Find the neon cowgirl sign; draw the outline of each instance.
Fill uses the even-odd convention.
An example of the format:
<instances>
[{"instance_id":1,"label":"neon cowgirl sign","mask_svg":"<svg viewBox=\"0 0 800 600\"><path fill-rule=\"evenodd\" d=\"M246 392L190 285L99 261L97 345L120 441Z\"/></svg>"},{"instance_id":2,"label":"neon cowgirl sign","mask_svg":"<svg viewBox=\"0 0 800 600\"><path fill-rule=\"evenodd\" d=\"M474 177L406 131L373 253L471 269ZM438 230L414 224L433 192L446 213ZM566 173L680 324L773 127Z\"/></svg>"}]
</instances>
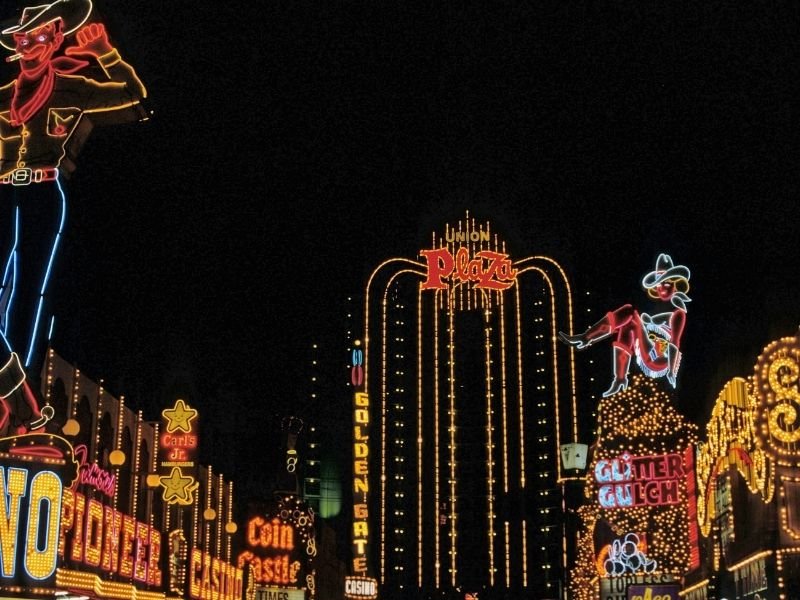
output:
<instances>
[{"instance_id":1,"label":"neon cowgirl sign","mask_svg":"<svg viewBox=\"0 0 800 600\"><path fill-rule=\"evenodd\" d=\"M477 251L472 259L466 247L460 247L455 256L446 248L423 250L420 253L427 262L427 278L421 285L421 289L447 289L445 279L449 278L455 282L474 282L476 288L501 291L510 288L516 279L517 270L513 268L507 254L485 250Z\"/></svg>"},{"instance_id":2,"label":"neon cowgirl sign","mask_svg":"<svg viewBox=\"0 0 800 600\"><path fill-rule=\"evenodd\" d=\"M601 319L581 334L571 335L560 331L558 339L580 351L602 340L613 336L613 368L614 378L609 388L603 394L604 398L627 389L630 363L633 356L644 375L654 378L665 377L672 387L676 387L677 377L682 355L680 348L681 340L686 321L689 285L690 271L685 265L675 265L669 255L663 253L658 256L654 270L644 276L640 283L652 299L667 304L668 310L652 315L637 310L629 303L609 312Z\"/></svg>"},{"instance_id":3,"label":"neon cowgirl sign","mask_svg":"<svg viewBox=\"0 0 800 600\"><path fill-rule=\"evenodd\" d=\"M680 484L686 473L681 454L654 455L637 457L625 452L619 458L598 460L594 470L595 479L599 485L598 500L602 508L608 509L675 504L681 502Z\"/></svg>"}]
</instances>

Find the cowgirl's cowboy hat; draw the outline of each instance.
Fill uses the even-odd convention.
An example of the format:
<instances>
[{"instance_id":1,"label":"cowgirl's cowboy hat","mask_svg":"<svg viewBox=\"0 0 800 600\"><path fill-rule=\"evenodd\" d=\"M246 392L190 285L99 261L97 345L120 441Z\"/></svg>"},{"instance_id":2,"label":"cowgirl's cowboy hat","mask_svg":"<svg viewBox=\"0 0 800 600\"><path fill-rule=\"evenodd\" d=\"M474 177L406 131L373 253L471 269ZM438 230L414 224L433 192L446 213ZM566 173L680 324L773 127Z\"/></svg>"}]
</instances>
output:
<instances>
[{"instance_id":1,"label":"cowgirl's cowboy hat","mask_svg":"<svg viewBox=\"0 0 800 600\"><path fill-rule=\"evenodd\" d=\"M63 22L62 32L66 36L74 32L86 22L92 10L92 0L57 0L49 4L24 8L18 24L5 28L0 33L0 45L9 50L15 50L16 45L13 38L13 34L27 32L60 18Z\"/></svg>"},{"instance_id":2,"label":"cowgirl's cowboy hat","mask_svg":"<svg viewBox=\"0 0 800 600\"><path fill-rule=\"evenodd\" d=\"M674 265L670 256L661 252L656 262L655 270L645 275L642 281L642 286L647 289L654 288L664 281L672 279L684 279L688 281L690 277L690 271L685 265Z\"/></svg>"}]
</instances>

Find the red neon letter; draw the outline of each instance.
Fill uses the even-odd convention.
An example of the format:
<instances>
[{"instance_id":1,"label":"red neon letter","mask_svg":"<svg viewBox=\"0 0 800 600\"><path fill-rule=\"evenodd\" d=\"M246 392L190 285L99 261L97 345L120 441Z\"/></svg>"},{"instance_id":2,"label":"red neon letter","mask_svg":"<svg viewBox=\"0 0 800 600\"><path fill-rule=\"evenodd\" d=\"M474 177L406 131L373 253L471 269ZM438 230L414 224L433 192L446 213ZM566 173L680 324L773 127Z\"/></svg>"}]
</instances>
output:
<instances>
[{"instance_id":1,"label":"red neon letter","mask_svg":"<svg viewBox=\"0 0 800 600\"><path fill-rule=\"evenodd\" d=\"M442 248L431 250L423 250L419 253L426 259L428 268L428 276L425 282L424 281L420 289L446 289L446 285L443 281L443 279L450 276L454 267L454 260L448 249Z\"/></svg>"}]
</instances>

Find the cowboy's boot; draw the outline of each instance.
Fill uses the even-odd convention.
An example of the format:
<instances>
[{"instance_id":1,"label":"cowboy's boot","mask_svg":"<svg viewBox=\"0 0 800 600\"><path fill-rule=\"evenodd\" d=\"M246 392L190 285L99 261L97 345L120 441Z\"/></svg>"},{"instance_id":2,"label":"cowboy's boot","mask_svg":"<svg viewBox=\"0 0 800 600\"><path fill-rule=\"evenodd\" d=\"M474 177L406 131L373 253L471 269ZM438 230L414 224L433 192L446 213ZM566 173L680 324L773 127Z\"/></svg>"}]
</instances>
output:
<instances>
[{"instance_id":1,"label":"cowboy's boot","mask_svg":"<svg viewBox=\"0 0 800 600\"><path fill-rule=\"evenodd\" d=\"M630 351L624 346L618 343L613 343L613 350L614 379L608 389L601 395L605 398L627 389L628 385L628 378L627 378L631 357Z\"/></svg>"},{"instance_id":2,"label":"cowboy's boot","mask_svg":"<svg viewBox=\"0 0 800 600\"><path fill-rule=\"evenodd\" d=\"M43 427L55 416L55 412L52 406L45 404L40 410L39 399L27 380L26 380L20 390L25 406L25 411L26 417L22 419L17 433L25 433L34 431Z\"/></svg>"},{"instance_id":3,"label":"cowboy's boot","mask_svg":"<svg viewBox=\"0 0 800 600\"><path fill-rule=\"evenodd\" d=\"M588 347L600 340L609 336L613 331L611 319L611 313L607 313L603 318L587 329L584 333L576 335L568 335L563 332L558 333L559 339L564 343L580 350Z\"/></svg>"},{"instance_id":4,"label":"cowboy's boot","mask_svg":"<svg viewBox=\"0 0 800 600\"><path fill-rule=\"evenodd\" d=\"M52 406L46 405L40 410L38 397L26 378L24 370L16 353L12 354L7 364L0 372L0 432L4 434L23 434L44 427L54 416L54 410Z\"/></svg>"},{"instance_id":5,"label":"cowboy's boot","mask_svg":"<svg viewBox=\"0 0 800 600\"><path fill-rule=\"evenodd\" d=\"M670 343L668 346L668 360L669 368L666 374L667 380L674 389L676 386L676 380L678 369L679 369L682 355L679 349L674 344Z\"/></svg>"},{"instance_id":6,"label":"cowboy's boot","mask_svg":"<svg viewBox=\"0 0 800 600\"><path fill-rule=\"evenodd\" d=\"M23 368L16 353L12 353L8 361L0 369L0 436L5 436L8 432L9 421L12 415L9 399L25 382L25 373Z\"/></svg>"}]
</instances>

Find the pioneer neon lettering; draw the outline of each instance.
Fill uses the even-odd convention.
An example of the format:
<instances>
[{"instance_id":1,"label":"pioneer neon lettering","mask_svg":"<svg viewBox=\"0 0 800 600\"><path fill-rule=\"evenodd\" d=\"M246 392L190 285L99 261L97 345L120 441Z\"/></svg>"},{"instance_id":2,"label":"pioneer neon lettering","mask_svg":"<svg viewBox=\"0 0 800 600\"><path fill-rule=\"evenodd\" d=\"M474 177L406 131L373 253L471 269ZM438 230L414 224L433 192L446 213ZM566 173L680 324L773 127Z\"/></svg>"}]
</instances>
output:
<instances>
[{"instance_id":1,"label":"pioneer neon lettering","mask_svg":"<svg viewBox=\"0 0 800 600\"><path fill-rule=\"evenodd\" d=\"M161 572L159 566L161 555L161 535L160 531L92 498L88 499L79 492L67 488L63 493L64 508L60 526L60 536L56 535L57 545L72 562L85 565L104 573L117 573L122 577L150 585L161 586Z\"/></svg>"}]
</instances>

